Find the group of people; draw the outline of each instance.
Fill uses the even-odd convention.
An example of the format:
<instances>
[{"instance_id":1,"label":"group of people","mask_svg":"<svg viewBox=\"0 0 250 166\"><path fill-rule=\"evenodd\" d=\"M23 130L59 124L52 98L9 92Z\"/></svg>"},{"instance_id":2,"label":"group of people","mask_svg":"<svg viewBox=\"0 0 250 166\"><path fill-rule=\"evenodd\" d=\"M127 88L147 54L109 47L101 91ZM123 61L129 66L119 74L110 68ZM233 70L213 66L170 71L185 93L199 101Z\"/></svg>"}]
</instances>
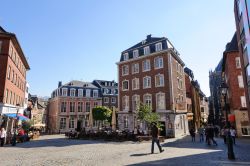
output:
<instances>
[{"instance_id":1,"label":"group of people","mask_svg":"<svg viewBox=\"0 0 250 166\"><path fill-rule=\"evenodd\" d=\"M230 135L232 139L233 143L234 144L235 144L236 132L236 130L232 127L229 128L225 127L221 129L221 136L222 136L224 140L224 144L228 143L227 142L226 138L228 138L226 137Z\"/></svg>"}]
</instances>

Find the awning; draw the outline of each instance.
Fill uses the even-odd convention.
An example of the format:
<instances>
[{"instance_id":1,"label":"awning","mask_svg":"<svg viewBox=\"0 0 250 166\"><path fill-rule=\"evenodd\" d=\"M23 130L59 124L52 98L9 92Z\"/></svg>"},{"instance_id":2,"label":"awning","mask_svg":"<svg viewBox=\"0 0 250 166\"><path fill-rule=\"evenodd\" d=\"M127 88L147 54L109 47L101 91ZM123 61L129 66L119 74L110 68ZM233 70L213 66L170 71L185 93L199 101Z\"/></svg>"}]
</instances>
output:
<instances>
[{"instance_id":1,"label":"awning","mask_svg":"<svg viewBox=\"0 0 250 166\"><path fill-rule=\"evenodd\" d=\"M18 114L18 119L21 120L29 120L29 118L28 118L22 114ZM8 114L3 114L6 116L13 118L17 118L16 113L12 113Z\"/></svg>"}]
</instances>

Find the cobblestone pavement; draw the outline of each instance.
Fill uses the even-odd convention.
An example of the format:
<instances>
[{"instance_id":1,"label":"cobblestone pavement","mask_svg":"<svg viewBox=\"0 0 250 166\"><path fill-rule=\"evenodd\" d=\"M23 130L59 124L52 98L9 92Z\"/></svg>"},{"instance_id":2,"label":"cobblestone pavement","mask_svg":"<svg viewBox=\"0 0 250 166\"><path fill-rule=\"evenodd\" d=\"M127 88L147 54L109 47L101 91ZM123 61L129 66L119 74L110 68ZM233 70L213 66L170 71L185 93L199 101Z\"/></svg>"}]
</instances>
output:
<instances>
[{"instance_id":1,"label":"cobblestone pavement","mask_svg":"<svg viewBox=\"0 0 250 166\"><path fill-rule=\"evenodd\" d=\"M150 154L151 143L149 142L138 143L132 142L124 142L120 143L116 142L92 141L88 140L73 140L65 139L63 135L49 135L47 136L41 136L39 140L24 143L20 143L15 147L10 146L0 147L0 166L7 166L18 165L33 166L44 165L49 166L60 165L68 165L72 166L77 165L96 165L105 166L134 165L176 165L174 166L183 165L212 165L214 166L219 165L223 166L244 165L250 165L250 139L238 139L234 148L236 159L234 162L227 159L227 147L223 144L222 139L216 139L218 143L218 146L208 146L204 143L197 142L193 143L191 142L189 137L178 139L168 139L162 144L165 151L163 153L159 153L157 148L155 145L155 154Z\"/></svg>"}]
</instances>

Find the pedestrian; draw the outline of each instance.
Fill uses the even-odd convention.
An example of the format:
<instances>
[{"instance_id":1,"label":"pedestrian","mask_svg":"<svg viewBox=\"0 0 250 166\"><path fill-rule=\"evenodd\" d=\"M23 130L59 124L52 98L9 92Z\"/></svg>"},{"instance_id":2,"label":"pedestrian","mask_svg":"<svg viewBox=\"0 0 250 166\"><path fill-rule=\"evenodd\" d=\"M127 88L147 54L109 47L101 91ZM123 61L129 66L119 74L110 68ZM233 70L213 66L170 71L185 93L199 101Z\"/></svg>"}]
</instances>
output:
<instances>
[{"instance_id":1,"label":"pedestrian","mask_svg":"<svg viewBox=\"0 0 250 166\"><path fill-rule=\"evenodd\" d=\"M233 144L235 144L236 130L232 127L230 128L230 132L233 142Z\"/></svg>"},{"instance_id":2,"label":"pedestrian","mask_svg":"<svg viewBox=\"0 0 250 166\"><path fill-rule=\"evenodd\" d=\"M195 132L194 128L192 128L190 129L190 133L192 140L192 142L195 142Z\"/></svg>"},{"instance_id":3,"label":"pedestrian","mask_svg":"<svg viewBox=\"0 0 250 166\"><path fill-rule=\"evenodd\" d=\"M203 126L201 127L200 127L198 131L199 133L200 138L200 142L204 142L204 132L205 134Z\"/></svg>"},{"instance_id":4,"label":"pedestrian","mask_svg":"<svg viewBox=\"0 0 250 166\"><path fill-rule=\"evenodd\" d=\"M159 130L157 126L156 127L156 123L152 123L151 126L151 131L152 139L151 154L155 153L154 152L154 143L156 143L159 149L160 153L161 153L165 150L160 146L159 139Z\"/></svg>"},{"instance_id":5,"label":"pedestrian","mask_svg":"<svg viewBox=\"0 0 250 166\"><path fill-rule=\"evenodd\" d=\"M5 146L4 145L5 140L7 133L6 135L6 131L4 127L2 127L0 133L1 147Z\"/></svg>"},{"instance_id":6,"label":"pedestrian","mask_svg":"<svg viewBox=\"0 0 250 166\"><path fill-rule=\"evenodd\" d=\"M216 141L214 139L214 133L215 135L214 126L213 125L209 125L208 132L209 146L210 144L210 140L212 140L213 144L217 146L218 145Z\"/></svg>"}]
</instances>

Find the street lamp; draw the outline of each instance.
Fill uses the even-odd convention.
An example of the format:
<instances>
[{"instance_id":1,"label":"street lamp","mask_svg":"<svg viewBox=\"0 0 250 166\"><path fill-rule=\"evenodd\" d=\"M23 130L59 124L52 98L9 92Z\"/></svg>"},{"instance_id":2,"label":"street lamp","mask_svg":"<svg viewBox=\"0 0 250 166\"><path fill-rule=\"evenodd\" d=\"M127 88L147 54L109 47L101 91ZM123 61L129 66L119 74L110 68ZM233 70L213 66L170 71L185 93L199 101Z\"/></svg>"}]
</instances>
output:
<instances>
[{"instance_id":1,"label":"street lamp","mask_svg":"<svg viewBox=\"0 0 250 166\"><path fill-rule=\"evenodd\" d=\"M227 134L227 138L228 152L228 159L235 159L235 156L233 150L233 144L230 132L230 124L228 120L228 105L226 99L227 101L228 85L224 82L223 81L220 87L221 91L222 96L223 94L224 100L224 107L226 115L226 126L228 130Z\"/></svg>"},{"instance_id":2,"label":"street lamp","mask_svg":"<svg viewBox=\"0 0 250 166\"><path fill-rule=\"evenodd\" d=\"M17 135L16 135L18 123L19 118L18 117L19 110L20 108L20 104L15 105L17 106L16 118L17 118L15 123L14 136L13 134L12 146L16 146L16 139Z\"/></svg>"}]
</instances>

